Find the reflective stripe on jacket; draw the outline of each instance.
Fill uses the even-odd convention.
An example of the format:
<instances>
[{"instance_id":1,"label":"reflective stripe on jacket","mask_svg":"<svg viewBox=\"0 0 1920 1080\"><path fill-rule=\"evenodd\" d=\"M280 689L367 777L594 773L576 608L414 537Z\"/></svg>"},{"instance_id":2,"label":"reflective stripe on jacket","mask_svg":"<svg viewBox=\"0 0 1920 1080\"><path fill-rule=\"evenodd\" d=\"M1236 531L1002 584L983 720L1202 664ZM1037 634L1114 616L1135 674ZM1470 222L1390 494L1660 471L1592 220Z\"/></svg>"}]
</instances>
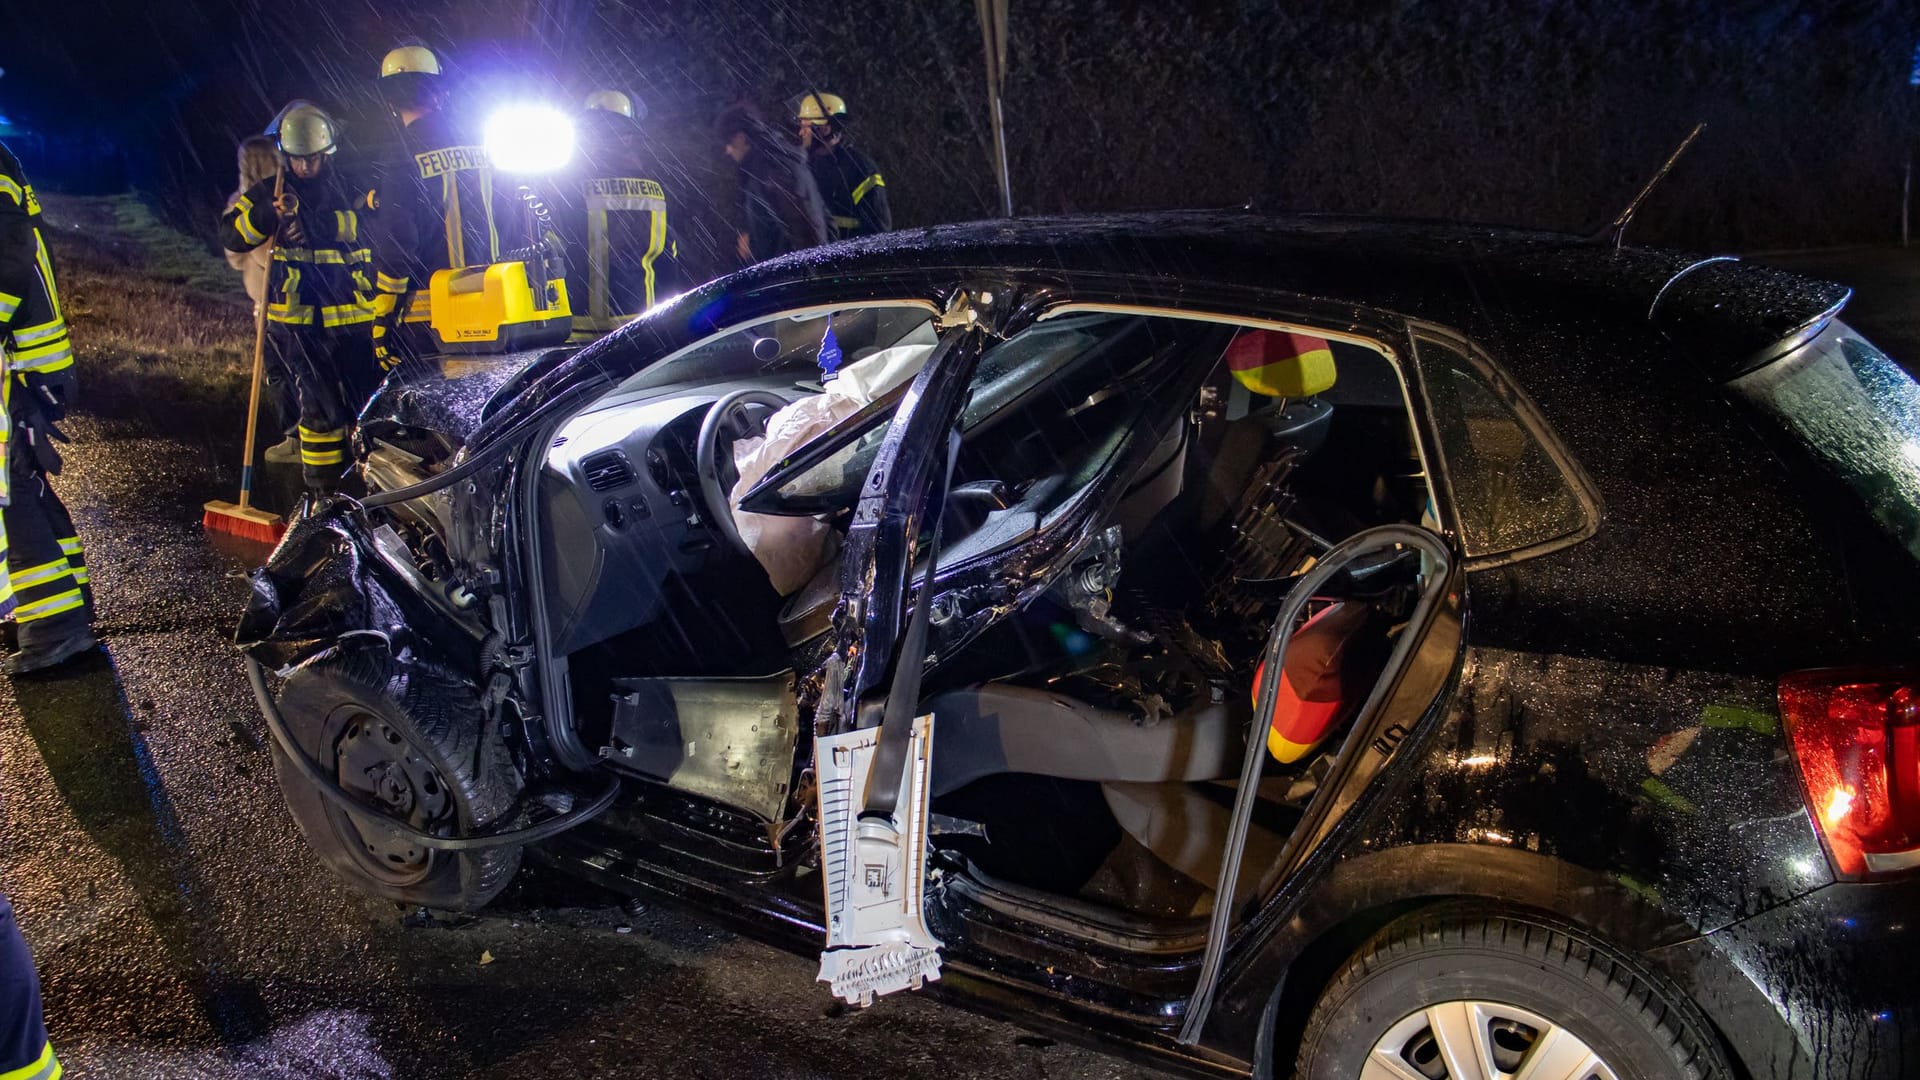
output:
<instances>
[{"instance_id":1,"label":"reflective stripe on jacket","mask_svg":"<svg viewBox=\"0 0 1920 1080\"><path fill-rule=\"evenodd\" d=\"M53 262L40 227L40 205L17 159L0 143L0 344L6 345L8 370L15 372L51 372L72 366L73 353L56 281Z\"/></svg>"},{"instance_id":2,"label":"reflective stripe on jacket","mask_svg":"<svg viewBox=\"0 0 1920 1080\"><path fill-rule=\"evenodd\" d=\"M885 179L878 166L864 153L843 141L829 151L810 155L809 164L827 211L834 240L890 231L892 220Z\"/></svg>"},{"instance_id":3,"label":"reflective stripe on jacket","mask_svg":"<svg viewBox=\"0 0 1920 1080\"><path fill-rule=\"evenodd\" d=\"M266 318L271 325L292 328L342 329L371 323L373 286L370 251L361 240L362 225L352 189L330 165L319 177L302 181L289 173L284 179L285 191L294 197L305 241L298 246L277 244L272 249L265 292ZM238 198L222 217L221 239L230 252L256 250L281 229L280 215L274 210L274 180L268 177Z\"/></svg>"}]
</instances>

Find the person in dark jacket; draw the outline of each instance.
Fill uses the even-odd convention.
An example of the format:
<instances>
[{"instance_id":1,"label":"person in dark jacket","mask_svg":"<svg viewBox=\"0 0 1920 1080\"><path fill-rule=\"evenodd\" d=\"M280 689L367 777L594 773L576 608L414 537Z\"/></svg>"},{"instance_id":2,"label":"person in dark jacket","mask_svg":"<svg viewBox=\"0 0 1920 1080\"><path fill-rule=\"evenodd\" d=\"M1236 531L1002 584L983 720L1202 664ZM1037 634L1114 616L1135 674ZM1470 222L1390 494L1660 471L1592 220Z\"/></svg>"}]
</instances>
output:
<instances>
[{"instance_id":1,"label":"person in dark jacket","mask_svg":"<svg viewBox=\"0 0 1920 1080\"><path fill-rule=\"evenodd\" d=\"M743 262L748 264L827 242L825 208L812 174L797 146L773 131L751 106L736 105L723 112L715 128L725 153L738 167L741 213L737 251Z\"/></svg>"},{"instance_id":2,"label":"person in dark jacket","mask_svg":"<svg viewBox=\"0 0 1920 1080\"><path fill-rule=\"evenodd\" d=\"M380 94L400 127L395 143L375 167L374 183L364 196L376 288L373 350L382 370L391 370L404 358L420 358L436 351L429 323L428 287L435 271L492 263L527 239L511 230L520 203L510 190L499 184L481 138L448 113L439 60L430 50L418 45L394 48L383 57L379 82Z\"/></svg>"},{"instance_id":3,"label":"person in dark jacket","mask_svg":"<svg viewBox=\"0 0 1920 1080\"><path fill-rule=\"evenodd\" d=\"M877 164L862 151L853 146L847 131L847 107L843 97L814 91L799 98L794 109L799 128L799 138L827 211L830 234L836 240L891 231L892 219L885 180Z\"/></svg>"},{"instance_id":4,"label":"person in dark jacket","mask_svg":"<svg viewBox=\"0 0 1920 1080\"><path fill-rule=\"evenodd\" d=\"M644 105L623 91L601 90L589 95L578 125L576 163L559 187L559 221L567 246L568 291L576 335L597 336L617 328L674 290L677 247L669 223L667 194L640 122L645 116Z\"/></svg>"},{"instance_id":5,"label":"person in dark jacket","mask_svg":"<svg viewBox=\"0 0 1920 1080\"><path fill-rule=\"evenodd\" d=\"M369 325L373 319L368 251L360 242L355 188L328 161L337 148L334 121L319 107L300 101L284 109L273 130L288 167L283 177L261 180L223 215L221 234L228 251L249 251L274 239L267 291L267 346L292 375L299 415L297 428L304 479L310 492L322 494L332 491L345 470L347 427L360 402L349 400L349 386L368 361Z\"/></svg>"}]
</instances>

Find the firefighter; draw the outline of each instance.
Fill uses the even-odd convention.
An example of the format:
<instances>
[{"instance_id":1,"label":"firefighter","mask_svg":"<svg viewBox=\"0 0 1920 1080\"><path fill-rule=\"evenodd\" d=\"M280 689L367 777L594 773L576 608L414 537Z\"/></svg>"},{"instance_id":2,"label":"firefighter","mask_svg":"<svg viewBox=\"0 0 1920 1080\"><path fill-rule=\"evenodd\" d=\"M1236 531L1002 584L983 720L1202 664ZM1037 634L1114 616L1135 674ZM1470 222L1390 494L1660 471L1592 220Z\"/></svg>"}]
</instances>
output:
<instances>
[{"instance_id":1,"label":"firefighter","mask_svg":"<svg viewBox=\"0 0 1920 1080\"><path fill-rule=\"evenodd\" d=\"M736 164L741 208L737 252L743 263L751 263L827 242L825 208L816 184L798 147L771 129L751 105L734 105L723 111L715 127L724 154Z\"/></svg>"},{"instance_id":2,"label":"firefighter","mask_svg":"<svg viewBox=\"0 0 1920 1080\"><path fill-rule=\"evenodd\" d=\"M836 95L816 92L798 98L795 109L801 146L808 155L809 165L825 205L832 239L843 239L889 231L893 225L884 178L872 159L852 145L846 128L847 108L844 99Z\"/></svg>"},{"instance_id":3,"label":"firefighter","mask_svg":"<svg viewBox=\"0 0 1920 1080\"><path fill-rule=\"evenodd\" d=\"M273 129L286 166L282 175L257 182L222 218L221 236L229 251L248 251L275 237L267 289L267 347L293 376L303 477L309 492L318 497L333 491L345 468L347 427L358 403L348 401L348 384L366 361L373 313L367 251L360 239L356 189L330 162L337 149L335 121L316 105L297 101L283 110Z\"/></svg>"},{"instance_id":4,"label":"firefighter","mask_svg":"<svg viewBox=\"0 0 1920 1080\"><path fill-rule=\"evenodd\" d=\"M298 410L291 374L279 368L274 357L275 366L264 371L264 388L283 439L265 450L264 461L277 464L297 464L300 460L297 428ZM270 136L254 135L243 140L238 147L238 183L222 211L230 209L258 182L272 177L280 168L279 150ZM266 280L270 268L271 252L265 244L249 252L225 252L229 265L242 273L244 287L252 302L256 317L265 301Z\"/></svg>"},{"instance_id":5,"label":"firefighter","mask_svg":"<svg viewBox=\"0 0 1920 1080\"><path fill-rule=\"evenodd\" d=\"M6 897L0 894L0 1080L60 1080L64 1070L52 1049L44 1023L38 979L31 957Z\"/></svg>"},{"instance_id":6,"label":"firefighter","mask_svg":"<svg viewBox=\"0 0 1920 1080\"><path fill-rule=\"evenodd\" d=\"M0 517L0 565L10 571L0 589L0 617L10 612L16 623L18 649L5 665L9 675L48 669L95 649L92 595L82 546L70 515L50 485L49 476L58 473L60 462L51 440L64 437L53 427L77 395L72 350L51 259L39 227L39 204L15 156L0 143L0 347L6 355L7 376L0 381L0 492L7 499Z\"/></svg>"},{"instance_id":7,"label":"firefighter","mask_svg":"<svg viewBox=\"0 0 1920 1080\"><path fill-rule=\"evenodd\" d=\"M651 159L641 124L646 109L629 94L616 90L600 90L587 97L578 132L578 164L563 191L562 227L568 243L568 293L575 308L574 328L595 335L612 331L673 290L676 244L669 227L667 195Z\"/></svg>"},{"instance_id":8,"label":"firefighter","mask_svg":"<svg viewBox=\"0 0 1920 1080\"><path fill-rule=\"evenodd\" d=\"M391 49L382 60L378 89L400 128L397 143L377 166L373 186L365 195L376 285L373 354L382 370L391 370L404 358L419 358L433 353L426 289L437 270L492 263L522 240L517 236L503 236L500 224L517 221L517 199L498 190L482 141L453 120L446 110L446 94L439 60L428 48L414 45Z\"/></svg>"}]
</instances>

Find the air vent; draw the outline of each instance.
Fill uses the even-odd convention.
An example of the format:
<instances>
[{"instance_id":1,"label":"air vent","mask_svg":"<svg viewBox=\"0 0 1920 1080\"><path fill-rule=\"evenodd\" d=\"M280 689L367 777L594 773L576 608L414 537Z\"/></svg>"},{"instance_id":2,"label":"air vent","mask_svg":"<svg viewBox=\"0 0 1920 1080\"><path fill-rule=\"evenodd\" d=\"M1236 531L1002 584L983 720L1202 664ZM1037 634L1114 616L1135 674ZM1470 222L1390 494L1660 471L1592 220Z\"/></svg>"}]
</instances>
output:
<instances>
[{"instance_id":1,"label":"air vent","mask_svg":"<svg viewBox=\"0 0 1920 1080\"><path fill-rule=\"evenodd\" d=\"M625 455L620 450L609 450L590 455L583 460L582 465L588 486L595 492L603 492L626 486L634 482L635 472Z\"/></svg>"}]
</instances>

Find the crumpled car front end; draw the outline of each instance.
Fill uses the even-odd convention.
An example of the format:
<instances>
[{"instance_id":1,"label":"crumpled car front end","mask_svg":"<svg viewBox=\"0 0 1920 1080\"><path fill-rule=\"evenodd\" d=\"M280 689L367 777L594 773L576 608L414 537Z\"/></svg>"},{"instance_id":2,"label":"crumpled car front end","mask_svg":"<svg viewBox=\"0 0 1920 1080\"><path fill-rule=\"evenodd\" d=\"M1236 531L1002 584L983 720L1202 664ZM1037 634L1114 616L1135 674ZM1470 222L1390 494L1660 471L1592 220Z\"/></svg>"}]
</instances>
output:
<instances>
[{"instance_id":1,"label":"crumpled car front end","mask_svg":"<svg viewBox=\"0 0 1920 1080\"><path fill-rule=\"evenodd\" d=\"M335 499L294 523L265 566L252 572L250 594L234 637L246 654L273 671L285 671L357 640L382 644L392 655L415 654L430 656L455 669L472 670L485 628L472 608L472 594L425 577L392 524L375 525L347 499Z\"/></svg>"}]
</instances>

